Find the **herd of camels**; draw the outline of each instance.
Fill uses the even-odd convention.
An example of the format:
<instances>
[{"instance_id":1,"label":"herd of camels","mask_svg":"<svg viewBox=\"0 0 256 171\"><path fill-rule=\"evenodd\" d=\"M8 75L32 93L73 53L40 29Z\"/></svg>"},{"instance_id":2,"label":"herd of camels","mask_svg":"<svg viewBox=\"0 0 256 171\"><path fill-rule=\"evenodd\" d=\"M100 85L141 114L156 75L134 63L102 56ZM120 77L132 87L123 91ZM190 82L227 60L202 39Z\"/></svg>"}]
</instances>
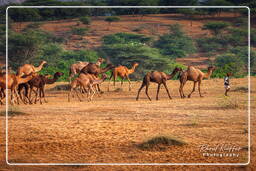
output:
<instances>
[{"instance_id":1,"label":"herd of camels","mask_svg":"<svg viewBox=\"0 0 256 171\"><path fill-rule=\"evenodd\" d=\"M45 92L45 85L54 83L64 74L60 72L56 72L53 76L49 75L44 75L38 74L47 62L43 60L38 67L30 64L24 64L23 66L19 67L16 73L7 73L3 69L0 73L0 102L2 105L6 95L5 89L10 89L10 100L11 104L19 104L21 100L25 104L35 104L39 101L42 105L42 98L46 103ZM131 89L131 83L129 77L129 75L135 72L135 69L140 65L138 63L134 63L130 69L125 66L120 65L116 67L112 64L108 64L103 68L100 67L105 60L103 58L99 58L95 63L85 62L78 62L70 66L69 80L70 86L68 94L68 101L76 95L80 102L84 95L87 95L87 100L91 101L95 93L101 93L100 87L99 85L107 79L106 71L112 70L108 85L108 91L109 91L111 79L113 79L114 87L117 77L121 77L121 87L123 84L123 80L126 79L129 84L129 92ZM142 89L146 87L145 93L150 101L151 99L148 94L148 89L151 81L158 84L156 98L157 101L161 85L163 84L170 99L172 98L169 92L166 82L174 77L178 72L179 74L180 86L179 91L181 98L185 98L183 88L187 81L193 81L194 84L191 92L188 96L189 99L195 90L197 82L198 84L198 89L200 97L202 97L200 88L203 78L209 78L215 69L215 67L209 66L207 74L192 66L188 66L187 70L183 70L177 66L170 75L159 71L153 71L149 72L144 76L141 87L139 88L136 99L139 100L139 96ZM75 75L78 75L75 79Z\"/></svg>"}]
</instances>

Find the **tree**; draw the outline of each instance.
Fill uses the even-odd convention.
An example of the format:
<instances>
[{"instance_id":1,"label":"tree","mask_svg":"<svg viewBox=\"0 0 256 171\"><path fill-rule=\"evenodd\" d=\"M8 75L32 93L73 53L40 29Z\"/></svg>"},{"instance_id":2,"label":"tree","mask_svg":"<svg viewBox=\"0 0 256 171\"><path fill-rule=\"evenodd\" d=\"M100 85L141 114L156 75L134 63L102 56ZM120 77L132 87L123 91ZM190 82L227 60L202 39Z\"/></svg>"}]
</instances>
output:
<instances>
[{"instance_id":1,"label":"tree","mask_svg":"<svg viewBox=\"0 0 256 171\"><path fill-rule=\"evenodd\" d=\"M107 23L108 21L110 26L112 22L116 22L120 20L120 17L116 16L108 16L110 17L106 17L105 20Z\"/></svg>"},{"instance_id":2,"label":"tree","mask_svg":"<svg viewBox=\"0 0 256 171\"><path fill-rule=\"evenodd\" d=\"M182 30L181 25L177 24L174 24L170 26L170 33L164 35L160 37L158 41L156 41L155 46L155 47L159 48L162 54L170 56L172 58L176 58L183 57L187 56L187 54L193 53L196 49L191 38L185 34Z\"/></svg>"},{"instance_id":3,"label":"tree","mask_svg":"<svg viewBox=\"0 0 256 171\"><path fill-rule=\"evenodd\" d=\"M91 18L87 16L83 16L85 17L80 17L79 19L83 24L88 25L91 23Z\"/></svg>"},{"instance_id":4,"label":"tree","mask_svg":"<svg viewBox=\"0 0 256 171\"><path fill-rule=\"evenodd\" d=\"M211 31L214 35L218 35L222 31L229 26L229 23L223 22L209 22L205 24L204 24L202 28L204 30L206 29Z\"/></svg>"}]
</instances>

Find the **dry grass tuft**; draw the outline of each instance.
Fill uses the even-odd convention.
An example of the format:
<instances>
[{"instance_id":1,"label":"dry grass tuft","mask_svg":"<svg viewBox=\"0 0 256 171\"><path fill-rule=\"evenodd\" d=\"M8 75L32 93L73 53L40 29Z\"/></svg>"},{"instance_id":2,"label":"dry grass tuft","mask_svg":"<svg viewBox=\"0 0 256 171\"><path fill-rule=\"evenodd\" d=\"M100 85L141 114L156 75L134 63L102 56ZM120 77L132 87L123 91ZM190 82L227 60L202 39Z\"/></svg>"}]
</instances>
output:
<instances>
[{"instance_id":1,"label":"dry grass tuft","mask_svg":"<svg viewBox=\"0 0 256 171\"><path fill-rule=\"evenodd\" d=\"M70 85L68 84L59 84L61 85L56 85L56 86L48 90L52 91L55 91L68 90L70 89Z\"/></svg>"},{"instance_id":2,"label":"dry grass tuft","mask_svg":"<svg viewBox=\"0 0 256 171\"><path fill-rule=\"evenodd\" d=\"M113 91L116 92L123 92L123 88L117 88Z\"/></svg>"},{"instance_id":3,"label":"dry grass tuft","mask_svg":"<svg viewBox=\"0 0 256 171\"><path fill-rule=\"evenodd\" d=\"M178 145L179 146L187 144L183 141L173 137L161 136L156 136L158 137L154 137L146 141L141 143L142 144L138 144L138 148L142 149L143 150L157 149L160 150L165 149L166 146Z\"/></svg>"},{"instance_id":4,"label":"dry grass tuft","mask_svg":"<svg viewBox=\"0 0 256 171\"><path fill-rule=\"evenodd\" d=\"M243 92L248 93L248 87L242 86L241 87L237 87L233 90L231 91L236 92Z\"/></svg>"},{"instance_id":5,"label":"dry grass tuft","mask_svg":"<svg viewBox=\"0 0 256 171\"><path fill-rule=\"evenodd\" d=\"M8 109L8 116L10 117L18 115L23 115L27 113L21 112L17 106L9 106ZM0 116L5 116L6 114L6 110L2 110L0 113Z\"/></svg>"},{"instance_id":6,"label":"dry grass tuft","mask_svg":"<svg viewBox=\"0 0 256 171\"><path fill-rule=\"evenodd\" d=\"M223 96L218 102L218 106L222 109L239 109L244 108L244 106L240 100L238 98L226 96Z\"/></svg>"}]
</instances>

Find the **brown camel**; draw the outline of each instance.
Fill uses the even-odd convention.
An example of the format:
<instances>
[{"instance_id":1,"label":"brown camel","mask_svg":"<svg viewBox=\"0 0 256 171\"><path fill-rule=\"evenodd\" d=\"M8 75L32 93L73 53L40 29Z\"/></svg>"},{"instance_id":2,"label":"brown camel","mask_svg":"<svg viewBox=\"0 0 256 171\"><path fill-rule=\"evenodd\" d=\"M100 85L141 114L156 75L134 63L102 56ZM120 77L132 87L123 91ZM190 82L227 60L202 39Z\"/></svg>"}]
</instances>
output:
<instances>
[{"instance_id":1,"label":"brown camel","mask_svg":"<svg viewBox=\"0 0 256 171\"><path fill-rule=\"evenodd\" d=\"M69 80L71 83L71 79L77 74L79 74L82 69L90 63L88 62L82 62L80 61L76 63L71 65L70 67ZM97 63L96 61L95 65L100 66L105 60L102 58L98 58Z\"/></svg>"},{"instance_id":2,"label":"brown camel","mask_svg":"<svg viewBox=\"0 0 256 171\"><path fill-rule=\"evenodd\" d=\"M172 79L175 75L177 72L181 71L181 68L176 67L170 75L167 74L163 72L155 71L149 72L145 75L141 86L138 91L138 93L136 99L137 100L139 99L139 95L142 89L146 86L146 90L145 92L149 100L151 101L151 99L148 94L148 90L150 82L153 82L158 84L157 94L156 96L156 100L160 99L158 97L160 89L161 84L163 84L165 88L170 99L172 99L170 95L169 91L167 87L166 81Z\"/></svg>"},{"instance_id":3,"label":"brown camel","mask_svg":"<svg viewBox=\"0 0 256 171\"><path fill-rule=\"evenodd\" d=\"M108 64L105 68L101 68L95 64L93 63L89 63L88 65L81 70L80 74L85 73L83 74L87 74L87 73L95 75L97 78L98 76L98 75L106 72L114 68L115 67L111 64ZM98 91L102 93L102 91L100 89L99 84L97 84Z\"/></svg>"},{"instance_id":4,"label":"brown camel","mask_svg":"<svg viewBox=\"0 0 256 171\"><path fill-rule=\"evenodd\" d=\"M79 93L76 89L76 88L80 88L82 87L84 89L88 89L87 91L87 95L88 101L91 101L93 96L95 93L96 92L94 88L97 85L101 84L107 77L107 75L105 74L103 74L101 79L98 78L91 74L80 74L80 77L77 78L72 81L70 85L70 92L68 94L68 101L70 101L70 96L72 95L74 98L73 92L75 91L76 94L80 102L81 101L82 101L80 97L79 98Z\"/></svg>"},{"instance_id":5,"label":"brown camel","mask_svg":"<svg viewBox=\"0 0 256 171\"><path fill-rule=\"evenodd\" d=\"M117 76L121 77L121 87L123 84L123 80L126 78L128 80L129 84L129 91L131 91L131 83L129 77L130 74L134 73L135 69L139 64L135 62L132 67L133 68L129 69L125 66L120 65L120 66L114 68L111 74L109 81L108 88L108 92L109 90L109 88L112 77L113 77L114 87L115 85L116 78L119 77Z\"/></svg>"},{"instance_id":6,"label":"brown camel","mask_svg":"<svg viewBox=\"0 0 256 171\"><path fill-rule=\"evenodd\" d=\"M216 68L211 66L209 67L207 73L203 73L201 70L197 69L196 68L192 66L188 66L188 69L186 71L182 71L180 77L180 86L179 90L181 98L185 98L185 97L184 93L183 88L187 81L193 81L194 83L193 88L191 92L188 96L188 98L190 98L192 94L195 90L196 83L198 83L198 89L200 97L204 97L201 95L201 91L200 89L201 83L204 78L209 79L213 72Z\"/></svg>"},{"instance_id":7,"label":"brown camel","mask_svg":"<svg viewBox=\"0 0 256 171\"><path fill-rule=\"evenodd\" d=\"M23 66L19 67L16 75L20 77L24 75L28 75L32 73L35 73L41 71L44 65L44 64L48 63L46 61L42 61L38 67L36 67L30 64L24 64Z\"/></svg>"},{"instance_id":8,"label":"brown camel","mask_svg":"<svg viewBox=\"0 0 256 171\"><path fill-rule=\"evenodd\" d=\"M36 76L35 73L30 73L29 75L25 77L21 77L17 76L14 74L1 74L0 77L0 85L2 97L5 97L4 90L6 88L11 90L11 104L14 104L15 102L15 97L16 99L17 104L19 104L19 96L17 92L17 89L20 84L25 83L26 83L32 79ZM7 84L7 88L6 85L6 76L8 81Z\"/></svg>"},{"instance_id":9,"label":"brown camel","mask_svg":"<svg viewBox=\"0 0 256 171\"><path fill-rule=\"evenodd\" d=\"M49 77L43 75L39 75L35 77L28 82L28 84L23 84L19 85L18 90L19 94L24 87L25 91L25 94L24 92L25 99L28 99L29 103L32 104L32 100L31 98L32 92L33 90L35 94L35 98L34 102L36 105L38 93L39 93L39 100L41 105L42 103L42 99L41 101L42 97L47 104L47 102L45 98L45 84L52 84L56 82L59 78L60 77L65 74L58 72L57 72L53 75L55 76L51 79L47 78ZM33 89L35 86L36 90Z\"/></svg>"}]
</instances>

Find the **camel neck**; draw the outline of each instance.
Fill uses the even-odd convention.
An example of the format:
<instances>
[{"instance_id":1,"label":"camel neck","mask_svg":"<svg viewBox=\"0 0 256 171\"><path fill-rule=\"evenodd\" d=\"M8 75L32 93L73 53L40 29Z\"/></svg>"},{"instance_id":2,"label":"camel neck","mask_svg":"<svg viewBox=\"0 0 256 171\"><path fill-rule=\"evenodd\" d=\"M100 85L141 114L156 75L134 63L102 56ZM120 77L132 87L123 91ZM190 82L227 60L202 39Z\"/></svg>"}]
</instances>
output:
<instances>
[{"instance_id":1,"label":"camel neck","mask_svg":"<svg viewBox=\"0 0 256 171\"><path fill-rule=\"evenodd\" d=\"M174 70L171 74L167 75L167 78L168 80L173 78L177 72L177 71Z\"/></svg>"},{"instance_id":2,"label":"camel neck","mask_svg":"<svg viewBox=\"0 0 256 171\"><path fill-rule=\"evenodd\" d=\"M208 70L208 72L206 73L204 73L204 78L208 79L208 77L209 79L212 74L212 70Z\"/></svg>"},{"instance_id":3,"label":"camel neck","mask_svg":"<svg viewBox=\"0 0 256 171\"><path fill-rule=\"evenodd\" d=\"M51 84L55 83L58 79L58 77L57 76L53 76L55 77L51 79L45 78L46 84Z\"/></svg>"},{"instance_id":4,"label":"camel neck","mask_svg":"<svg viewBox=\"0 0 256 171\"><path fill-rule=\"evenodd\" d=\"M131 69L128 70L129 74L133 73L135 71L136 65L133 65Z\"/></svg>"}]
</instances>

